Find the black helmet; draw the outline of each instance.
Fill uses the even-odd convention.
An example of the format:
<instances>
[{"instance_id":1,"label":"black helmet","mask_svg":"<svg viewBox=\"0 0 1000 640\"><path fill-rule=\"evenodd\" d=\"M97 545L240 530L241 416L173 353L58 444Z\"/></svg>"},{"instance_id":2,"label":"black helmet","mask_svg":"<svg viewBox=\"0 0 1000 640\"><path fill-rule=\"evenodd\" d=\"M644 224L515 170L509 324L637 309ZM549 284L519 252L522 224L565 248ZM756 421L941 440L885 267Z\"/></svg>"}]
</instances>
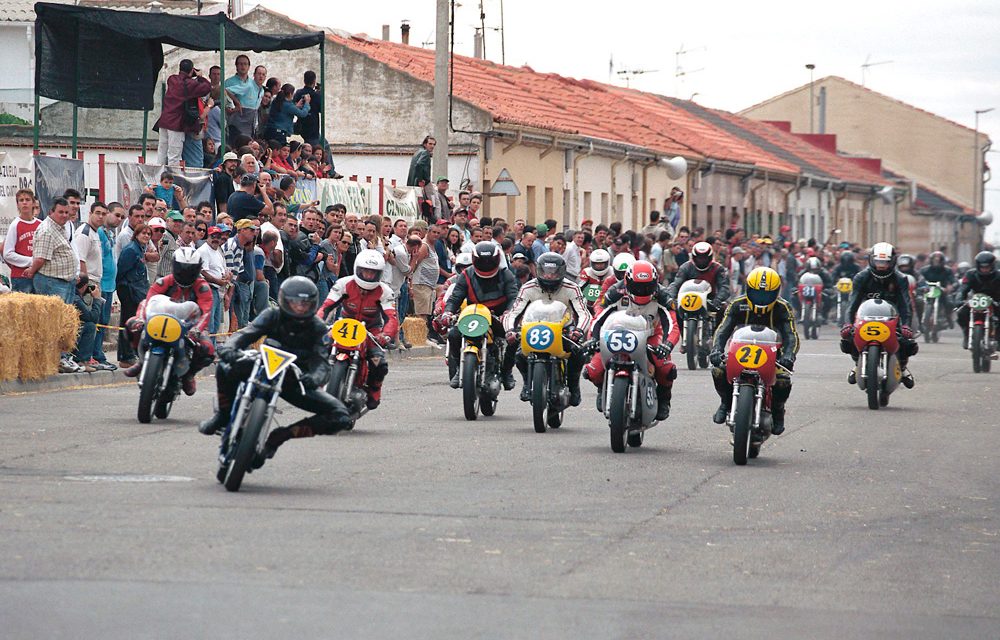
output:
<instances>
[{"instance_id":1,"label":"black helmet","mask_svg":"<svg viewBox=\"0 0 1000 640\"><path fill-rule=\"evenodd\" d=\"M189 287L193 285L197 278L201 276L202 264L201 258L194 247L179 247L174 254L172 270L175 282L182 287Z\"/></svg>"},{"instance_id":2,"label":"black helmet","mask_svg":"<svg viewBox=\"0 0 1000 640\"><path fill-rule=\"evenodd\" d=\"M536 265L536 278L540 288L544 291L551 293L560 289L567 272L565 259L560 254L553 252L547 252L539 256Z\"/></svg>"},{"instance_id":3,"label":"black helmet","mask_svg":"<svg viewBox=\"0 0 1000 640\"><path fill-rule=\"evenodd\" d=\"M495 276L499 270L501 255L501 249L497 244L491 241L481 241L475 245L473 252L473 266L476 273L479 277L487 278L491 278Z\"/></svg>"},{"instance_id":4,"label":"black helmet","mask_svg":"<svg viewBox=\"0 0 1000 640\"><path fill-rule=\"evenodd\" d=\"M284 316L300 320L309 318L315 314L319 305L319 294L315 283L303 276L293 276L285 280L281 285L277 296L279 309Z\"/></svg>"},{"instance_id":5,"label":"black helmet","mask_svg":"<svg viewBox=\"0 0 1000 640\"><path fill-rule=\"evenodd\" d=\"M912 274L915 263L915 258L909 254L900 254L897 259L897 269L902 272L908 274Z\"/></svg>"},{"instance_id":6,"label":"black helmet","mask_svg":"<svg viewBox=\"0 0 1000 640\"><path fill-rule=\"evenodd\" d=\"M846 267L856 263L856 259L854 253L850 251L843 251L840 256L840 262L841 266Z\"/></svg>"},{"instance_id":7,"label":"black helmet","mask_svg":"<svg viewBox=\"0 0 1000 640\"><path fill-rule=\"evenodd\" d=\"M944 266L946 263L946 258L943 252L939 251L935 251L930 254L928 261L929 266Z\"/></svg>"},{"instance_id":8,"label":"black helmet","mask_svg":"<svg viewBox=\"0 0 1000 640\"><path fill-rule=\"evenodd\" d=\"M974 261L976 266L976 270L978 274L986 279L991 279L995 273L996 258L995 254L989 251L980 251L975 257Z\"/></svg>"}]
</instances>

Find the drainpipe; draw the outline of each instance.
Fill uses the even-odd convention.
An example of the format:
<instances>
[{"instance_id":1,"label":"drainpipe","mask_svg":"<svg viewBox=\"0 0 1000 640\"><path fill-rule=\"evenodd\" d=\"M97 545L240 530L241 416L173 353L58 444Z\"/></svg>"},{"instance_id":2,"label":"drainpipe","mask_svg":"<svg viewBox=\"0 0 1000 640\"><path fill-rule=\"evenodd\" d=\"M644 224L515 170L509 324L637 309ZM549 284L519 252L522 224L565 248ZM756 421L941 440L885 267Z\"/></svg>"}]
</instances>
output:
<instances>
[{"instance_id":1,"label":"drainpipe","mask_svg":"<svg viewBox=\"0 0 1000 640\"><path fill-rule=\"evenodd\" d=\"M791 214L792 209L790 205L790 197L793 192L796 194L796 211L797 213L798 195L801 185L801 177L797 175L795 185L786 190L781 190L783 197L785 211L788 218L787 222L792 226L794 232L794 226L790 224L796 218ZM780 221L779 219L779 235L780 233Z\"/></svg>"},{"instance_id":2,"label":"drainpipe","mask_svg":"<svg viewBox=\"0 0 1000 640\"><path fill-rule=\"evenodd\" d=\"M571 217L571 224L574 215L580 217L579 202L580 198L579 187L579 172L578 167L581 160L593 154L594 150L594 146L592 141L590 141L588 150L584 153L575 153L572 166L573 178L573 201L574 205Z\"/></svg>"},{"instance_id":3,"label":"drainpipe","mask_svg":"<svg viewBox=\"0 0 1000 640\"><path fill-rule=\"evenodd\" d=\"M846 184L841 194L836 196L835 195L834 212L834 221L839 223L839 215L841 203L847 196ZM839 226L835 223L830 231L832 235L832 230L840 228L843 229L843 225ZM828 190L832 195L832 182Z\"/></svg>"},{"instance_id":4,"label":"drainpipe","mask_svg":"<svg viewBox=\"0 0 1000 640\"><path fill-rule=\"evenodd\" d=\"M629 157L629 152L627 149L622 159L614 161L611 166L611 186L610 190L611 206L611 218L608 222L615 220L617 215L622 214L617 209L617 187L616 170L618 166L628 161ZM624 220L623 219L623 228L630 228L624 224Z\"/></svg>"},{"instance_id":5,"label":"drainpipe","mask_svg":"<svg viewBox=\"0 0 1000 640\"><path fill-rule=\"evenodd\" d=\"M649 168L659 162L659 158L654 157L652 161L645 163L642 172L642 210L643 220L648 219L648 188L647 175Z\"/></svg>"}]
</instances>

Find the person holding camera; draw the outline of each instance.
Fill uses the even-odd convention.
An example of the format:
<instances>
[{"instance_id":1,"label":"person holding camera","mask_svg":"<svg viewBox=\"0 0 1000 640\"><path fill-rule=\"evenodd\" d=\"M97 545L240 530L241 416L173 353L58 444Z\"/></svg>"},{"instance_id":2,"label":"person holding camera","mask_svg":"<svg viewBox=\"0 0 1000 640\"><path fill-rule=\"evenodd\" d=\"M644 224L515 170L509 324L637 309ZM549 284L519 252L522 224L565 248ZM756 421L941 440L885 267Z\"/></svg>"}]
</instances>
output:
<instances>
[{"instance_id":1,"label":"person holding camera","mask_svg":"<svg viewBox=\"0 0 1000 640\"><path fill-rule=\"evenodd\" d=\"M194 68L193 62L189 59L182 59L179 64L179 72L167 78L167 89L163 99L163 107L160 117L152 128L159 132L158 164L177 166L181 164L186 133L197 133L200 128L199 113L196 100L205 96L211 91L211 83L203 77L200 70Z\"/></svg>"},{"instance_id":2,"label":"person holding camera","mask_svg":"<svg viewBox=\"0 0 1000 640\"><path fill-rule=\"evenodd\" d=\"M264 137L268 140L276 140L284 147L287 143L287 138L293 133L293 117L303 118L309 115L311 109L310 105L312 94L308 93L302 94L298 99L293 101L294 87L290 84L284 84L273 99L270 108L269 115Z\"/></svg>"},{"instance_id":3,"label":"person holding camera","mask_svg":"<svg viewBox=\"0 0 1000 640\"><path fill-rule=\"evenodd\" d=\"M316 72L307 69L303 75L304 86L295 93L292 100L297 103L305 96L309 97L310 111L305 117L299 117L295 125L295 133L300 134L305 142L315 147L324 148L325 141L321 139L320 113L322 109L322 91L320 86L317 82Z\"/></svg>"}]
</instances>

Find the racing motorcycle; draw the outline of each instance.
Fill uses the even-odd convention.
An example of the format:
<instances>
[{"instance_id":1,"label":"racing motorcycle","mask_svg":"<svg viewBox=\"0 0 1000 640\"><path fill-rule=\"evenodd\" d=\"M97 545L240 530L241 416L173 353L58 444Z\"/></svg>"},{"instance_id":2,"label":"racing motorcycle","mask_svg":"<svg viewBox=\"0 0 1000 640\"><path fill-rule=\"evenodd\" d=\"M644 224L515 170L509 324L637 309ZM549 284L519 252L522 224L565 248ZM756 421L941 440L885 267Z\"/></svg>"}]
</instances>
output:
<instances>
[{"instance_id":1,"label":"racing motorcycle","mask_svg":"<svg viewBox=\"0 0 1000 640\"><path fill-rule=\"evenodd\" d=\"M367 364L367 347L370 337L364 324L358 320L343 317L332 324L330 335L333 343L329 360L332 372L327 388L328 393L342 401L350 412L351 422L345 430L352 430L357 420L367 412L367 392L365 388L368 373Z\"/></svg>"},{"instance_id":2,"label":"racing motorcycle","mask_svg":"<svg viewBox=\"0 0 1000 640\"><path fill-rule=\"evenodd\" d=\"M853 289L853 281L849 278L840 278L835 285L836 291L836 308L837 326L842 326L848 323L849 300Z\"/></svg>"},{"instance_id":3,"label":"racing motorcycle","mask_svg":"<svg viewBox=\"0 0 1000 640\"><path fill-rule=\"evenodd\" d=\"M713 315L708 308L708 300L711 289L710 283L699 279L684 281L678 292L678 320L681 328L680 347L681 352L686 354L688 370L694 370L698 367L707 368L709 354L714 327Z\"/></svg>"},{"instance_id":4,"label":"racing motorcycle","mask_svg":"<svg viewBox=\"0 0 1000 640\"><path fill-rule=\"evenodd\" d=\"M806 339L818 339L818 328L822 320L823 294L823 279L816 273L805 273L800 277L797 288L800 311L798 323L803 327L803 332Z\"/></svg>"},{"instance_id":5,"label":"racing motorcycle","mask_svg":"<svg viewBox=\"0 0 1000 640\"><path fill-rule=\"evenodd\" d=\"M144 334L141 338L147 345L143 358L143 365L137 382L140 390L137 417L140 423L149 423L152 416L166 420L181 389L181 379L189 370L193 344L187 333L201 315L197 303L191 301L176 303L164 294L151 297L145 308L146 321L143 329Z\"/></svg>"},{"instance_id":6,"label":"racing motorcycle","mask_svg":"<svg viewBox=\"0 0 1000 640\"><path fill-rule=\"evenodd\" d=\"M772 388L777 378L777 353L781 345L781 338L773 329L760 325L748 325L736 328L726 345L726 375L733 385L733 394L727 424L733 434L733 460L736 465L746 465L748 459L758 457L761 445L771 435L772 423L771 412Z\"/></svg>"},{"instance_id":7,"label":"racing motorcycle","mask_svg":"<svg viewBox=\"0 0 1000 640\"><path fill-rule=\"evenodd\" d=\"M479 303L465 306L457 320L457 327L463 338L461 356L459 360L459 378L463 395L463 406L466 420L476 420L480 412L485 416L491 416L495 413L501 388L499 376L499 356L494 353L495 345L492 327L492 314L488 307Z\"/></svg>"},{"instance_id":8,"label":"racing motorcycle","mask_svg":"<svg viewBox=\"0 0 1000 640\"><path fill-rule=\"evenodd\" d=\"M628 310L620 310L609 315L602 328L599 340L601 358L605 368L603 386L598 396L598 408L609 421L611 449L616 453L626 452L626 446L637 447L642 446L645 431L657 424L656 417L658 405L656 394L657 384L653 376L647 351L652 329L645 316L630 314Z\"/></svg>"},{"instance_id":9,"label":"racing motorcycle","mask_svg":"<svg viewBox=\"0 0 1000 640\"><path fill-rule=\"evenodd\" d=\"M570 354L563 350L563 341L570 342L563 335L564 328L569 317L566 305L559 301L536 300L530 303L524 313L521 324L521 350L528 362L527 382L531 403L535 432L544 433L547 427L557 428L562 425L564 411L569 405L570 394L567 381L567 360Z\"/></svg>"},{"instance_id":10,"label":"racing motorcycle","mask_svg":"<svg viewBox=\"0 0 1000 640\"><path fill-rule=\"evenodd\" d=\"M291 371L301 388L302 371L294 363L297 356L276 347L274 342L266 339L258 350L247 350L240 352L238 359L253 359L254 363L250 376L240 384L227 426L222 434L218 459L219 467L216 478L229 491L234 492L239 490L245 474L252 471L253 461L258 455L262 455L285 377Z\"/></svg>"},{"instance_id":11,"label":"racing motorcycle","mask_svg":"<svg viewBox=\"0 0 1000 640\"><path fill-rule=\"evenodd\" d=\"M937 343L939 338L938 336L939 328L939 308L941 299L944 294L944 290L939 282L928 282L925 284L924 301L924 310L923 331L925 343L930 342Z\"/></svg>"},{"instance_id":12,"label":"racing motorcycle","mask_svg":"<svg viewBox=\"0 0 1000 640\"><path fill-rule=\"evenodd\" d=\"M988 295L981 293L975 293L969 299L967 303L969 310L968 344L965 346L972 352L973 368L974 372L989 372L991 368L991 361L996 357L993 337L993 299Z\"/></svg>"},{"instance_id":13,"label":"racing motorcycle","mask_svg":"<svg viewBox=\"0 0 1000 640\"><path fill-rule=\"evenodd\" d=\"M856 377L859 388L867 393L868 409L875 410L888 405L889 397L898 386L901 380L901 369L898 359L899 343L897 335L899 320L898 312L892 304L882 299L874 298L865 301L859 306L854 323L854 342L859 354L856 370Z\"/></svg>"},{"instance_id":14,"label":"racing motorcycle","mask_svg":"<svg viewBox=\"0 0 1000 640\"><path fill-rule=\"evenodd\" d=\"M601 286L593 283L589 283L582 287L582 295L587 304L589 310L593 312L596 305L601 300Z\"/></svg>"}]
</instances>

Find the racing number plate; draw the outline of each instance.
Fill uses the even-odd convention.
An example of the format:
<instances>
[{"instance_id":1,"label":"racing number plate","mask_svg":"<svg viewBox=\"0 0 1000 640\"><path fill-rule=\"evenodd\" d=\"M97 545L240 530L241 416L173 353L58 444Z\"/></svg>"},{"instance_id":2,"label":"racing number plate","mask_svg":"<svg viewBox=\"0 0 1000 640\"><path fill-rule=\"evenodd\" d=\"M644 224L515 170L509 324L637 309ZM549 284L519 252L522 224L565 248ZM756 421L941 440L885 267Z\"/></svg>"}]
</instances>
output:
<instances>
[{"instance_id":1,"label":"racing number plate","mask_svg":"<svg viewBox=\"0 0 1000 640\"><path fill-rule=\"evenodd\" d=\"M632 353L638 348L638 337L633 332L625 330L614 330L605 335L604 339L606 346L611 353Z\"/></svg>"},{"instance_id":2,"label":"racing number plate","mask_svg":"<svg viewBox=\"0 0 1000 640\"><path fill-rule=\"evenodd\" d=\"M525 338L526 343L531 349L539 351L545 351L553 344L555 336L553 332L548 326L542 325L537 325L530 328L527 332Z\"/></svg>"},{"instance_id":3,"label":"racing number plate","mask_svg":"<svg viewBox=\"0 0 1000 640\"><path fill-rule=\"evenodd\" d=\"M589 284L584 287L582 292L584 299L588 302L595 302L599 300L601 295L601 288L595 284Z\"/></svg>"},{"instance_id":4,"label":"racing number plate","mask_svg":"<svg viewBox=\"0 0 1000 640\"><path fill-rule=\"evenodd\" d=\"M481 316L474 314L469 314L460 318L458 324L458 328L461 334L470 338L477 338L481 337L487 333L490 327L490 323Z\"/></svg>"},{"instance_id":5,"label":"racing number plate","mask_svg":"<svg viewBox=\"0 0 1000 640\"><path fill-rule=\"evenodd\" d=\"M367 336L367 330L363 323L355 319L347 318L343 318L338 320L332 325L330 333L331 337L335 343L341 346L349 348L356 347L363 343Z\"/></svg>"},{"instance_id":6,"label":"racing number plate","mask_svg":"<svg viewBox=\"0 0 1000 640\"><path fill-rule=\"evenodd\" d=\"M702 304L701 296L694 293L686 293L681 298L681 306L684 310L693 312L698 310L701 308Z\"/></svg>"},{"instance_id":7,"label":"racing number plate","mask_svg":"<svg viewBox=\"0 0 1000 640\"><path fill-rule=\"evenodd\" d=\"M838 281L836 285L837 290L842 293L850 293L853 288L853 283L850 279L843 278Z\"/></svg>"},{"instance_id":8,"label":"racing number plate","mask_svg":"<svg viewBox=\"0 0 1000 640\"><path fill-rule=\"evenodd\" d=\"M180 322L176 319L167 315L156 315L149 319L146 325L146 331L149 336L155 340L167 343L171 343L175 342L181 337L182 329Z\"/></svg>"},{"instance_id":9,"label":"racing number plate","mask_svg":"<svg viewBox=\"0 0 1000 640\"><path fill-rule=\"evenodd\" d=\"M768 356L764 348L756 345L743 345L737 349L736 354L737 362L745 368L752 369L758 369L768 362Z\"/></svg>"},{"instance_id":10,"label":"racing number plate","mask_svg":"<svg viewBox=\"0 0 1000 640\"><path fill-rule=\"evenodd\" d=\"M887 325L881 322L865 322L860 329L860 335L864 340L868 341L885 342L890 337L890 331Z\"/></svg>"}]
</instances>

